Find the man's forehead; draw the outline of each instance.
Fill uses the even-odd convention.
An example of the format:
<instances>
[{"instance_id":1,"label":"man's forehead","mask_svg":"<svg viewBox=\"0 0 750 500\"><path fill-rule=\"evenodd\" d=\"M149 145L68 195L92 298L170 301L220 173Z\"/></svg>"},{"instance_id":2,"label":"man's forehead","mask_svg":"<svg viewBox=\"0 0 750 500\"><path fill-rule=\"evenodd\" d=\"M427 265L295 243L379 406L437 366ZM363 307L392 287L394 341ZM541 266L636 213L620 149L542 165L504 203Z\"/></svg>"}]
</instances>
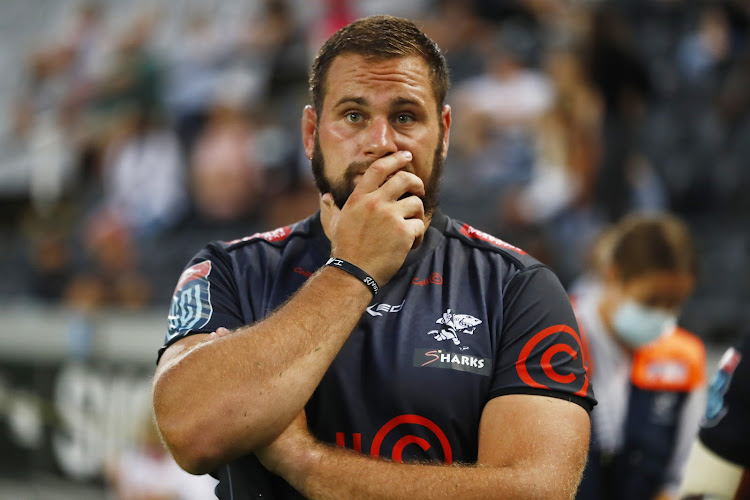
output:
<instances>
[{"instance_id":1,"label":"man's forehead","mask_svg":"<svg viewBox=\"0 0 750 500\"><path fill-rule=\"evenodd\" d=\"M327 74L325 102L327 106L336 105L343 100L368 100L367 94L377 89L381 89L394 93L394 95L387 98L391 104L408 104L433 105L434 97L430 76L429 67L423 58L417 55L413 55L389 58L372 58L352 53L338 55L333 61Z\"/></svg>"}]
</instances>

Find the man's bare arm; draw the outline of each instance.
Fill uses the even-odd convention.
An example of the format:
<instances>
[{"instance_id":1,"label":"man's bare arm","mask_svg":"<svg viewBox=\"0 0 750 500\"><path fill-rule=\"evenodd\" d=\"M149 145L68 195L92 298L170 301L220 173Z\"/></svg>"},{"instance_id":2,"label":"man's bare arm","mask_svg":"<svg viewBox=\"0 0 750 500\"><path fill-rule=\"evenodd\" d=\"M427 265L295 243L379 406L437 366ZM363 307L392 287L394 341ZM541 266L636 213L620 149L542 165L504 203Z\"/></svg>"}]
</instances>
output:
<instances>
[{"instance_id":1,"label":"man's bare arm","mask_svg":"<svg viewBox=\"0 0 750 500\"><path fill-rule=\"evenodd\" d=\"M348 337L371 298L370 291L355 279L336 269L328 268L320 271L283 307L267 319L252 326L240 328L230 335L210 341L188 337L167 349L157 369L153 390L154 410L162 435L178 463L188 471L196 473L207 472L217 465L268 443L281 433L302 409L342 345ZM189 341L191 345L185 348L180 345Z\"/></svg>"},{"instance_id":2,"label":"man's bare arm","mask_svg":"<svg viewBox=\"0 0 750 500\"><path fill-rule=\"evenodd\" d=\"M480 426L478 465L449 465L405 464L387 461L319 443L307 432L304 418L299 418L271 445L257 454L266 467L280 475L308 498L412 499L416 498L447 499L459 498L550 499L569 499L574 497L585 465L589 442L590 424L587 412L575 403L548 397L524 395L509 395L496 398L486 405Z\"/></svg>"},{"instance_id":3,"label":"man's bare arm","mask_svg":"<svg viewBox=\"0 0 750 500\"><path fill-rule=\"evenodd\" d=\"M268 317L252 325L238 329L232 335L208 341L207 335L197 335L180 340L166 350L157 368L153 385L153 401L156 420L165 442L180 465L190 472L202 473L243 454L248 453L273 441L301 411L372 298L370 290L356 278L338 269L324 268L313 275L289 301ZM368 169L342 211L336 210L329 195L322 197L321 219L331 239L334 256L343 258L366 270L382 285L397 271L415 240L425 230L423 205L416 195L399 200L403 193L424 194L423 182L416 176L399 170L412 158L406 154L394 154L374 162Z\"/></svg>"}]
</instances>

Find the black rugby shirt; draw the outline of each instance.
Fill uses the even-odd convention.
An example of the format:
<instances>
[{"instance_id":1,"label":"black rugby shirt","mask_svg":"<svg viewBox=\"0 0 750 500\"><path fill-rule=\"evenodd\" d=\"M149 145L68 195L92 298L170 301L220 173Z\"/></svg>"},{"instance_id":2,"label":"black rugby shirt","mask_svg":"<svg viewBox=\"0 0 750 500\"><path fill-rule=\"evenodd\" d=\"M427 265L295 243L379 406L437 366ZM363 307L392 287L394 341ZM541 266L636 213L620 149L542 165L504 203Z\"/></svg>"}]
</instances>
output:
<instances>
[{"instance_id":1,"label":"black rugby shirt","mask_svg":"<svg viewBox=\"0 0 750 500\"><path fill-rule=\"evenodd\" d=\"M494 237L438 213L433 218L421 246L410 253L401 268L373 299L306 406L307 423L316 438L368 454L400 461L477 462L479 421L486 402L504 394L537 394L570 400L590 411L595 402L586 372L581 337L567 294L552 271L521 250ZM177 283L169 316L169 329L160 354L175 341L190 334L211 332L222 326L231 329L261 320L283 303L330 257L330 243L323 231L318 213L296 224L231 242L212 242L192 259ZM220 498L285 498L297 495L287 483L264 470L252 455L215 471L220 483L216 490Z\"/></svg>"}]
</instances>

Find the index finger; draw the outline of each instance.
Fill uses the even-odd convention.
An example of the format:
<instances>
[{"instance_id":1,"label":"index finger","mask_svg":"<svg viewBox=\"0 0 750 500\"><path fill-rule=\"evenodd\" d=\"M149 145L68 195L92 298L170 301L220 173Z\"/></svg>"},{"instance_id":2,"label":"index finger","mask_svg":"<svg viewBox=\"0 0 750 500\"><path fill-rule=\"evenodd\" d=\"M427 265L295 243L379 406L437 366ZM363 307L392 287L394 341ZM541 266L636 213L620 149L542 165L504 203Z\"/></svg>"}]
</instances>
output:
<instances>
[{"instance_id":1,"label":"index finger","mask_svg":"<svg viewBox=\"0 0 750 500\"><path fill-rule=\"evenodd\" d=\"M372 192L379 188L388 178L388 177L407 165L412 158L411 152L407 151L397 151L396 153L380 158L371 164L364 173L360 181L355 189L365 192Z\"/></svg>"}]
</instances>

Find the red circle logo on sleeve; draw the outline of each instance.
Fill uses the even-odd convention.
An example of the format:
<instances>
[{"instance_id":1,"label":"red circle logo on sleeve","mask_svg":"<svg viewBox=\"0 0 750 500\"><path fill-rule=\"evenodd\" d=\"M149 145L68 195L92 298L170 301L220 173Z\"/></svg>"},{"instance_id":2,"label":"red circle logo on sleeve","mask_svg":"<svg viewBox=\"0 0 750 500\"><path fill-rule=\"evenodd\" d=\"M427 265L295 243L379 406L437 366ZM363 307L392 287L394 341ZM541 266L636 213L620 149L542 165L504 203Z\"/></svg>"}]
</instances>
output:
<instances>
[{"instance_id":1,"label":"red circle logo on sleeve","mask_svg":"<svg viewBox=\"0 0 750 500\"><path fill-rule=\"evenodd\" d=\"M586 363L584 358L581 338L575 330L566 325L554 325L543 330L534 335L524 346L519 355L516 365L517 372L522 381L531 387L546 389L551 389L545 384L547 380L541 381L534 379L529 372L530 355L537 354L536 348L543 340L552 335L559 334L567 334L578 346L578 351L563 341L548 347L541 353L540 360L542 371L547 379L560 384L571 384L576 382L577 377L575 373L560 373L556 371L552 361L553 357L561 355L577 359L580 352L582 366L584 371L582 386L574 395L586 397L589 381L586 372Z\"/></svg>"}]
</instances>

